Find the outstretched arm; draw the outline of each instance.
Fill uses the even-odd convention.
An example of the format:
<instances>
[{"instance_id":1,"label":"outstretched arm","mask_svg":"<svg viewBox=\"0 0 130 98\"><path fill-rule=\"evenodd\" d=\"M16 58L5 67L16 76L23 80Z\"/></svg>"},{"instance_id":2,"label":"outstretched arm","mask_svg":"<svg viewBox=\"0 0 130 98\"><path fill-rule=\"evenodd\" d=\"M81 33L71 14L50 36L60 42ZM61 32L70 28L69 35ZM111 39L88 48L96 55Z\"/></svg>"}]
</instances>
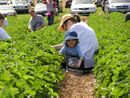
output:
<instances>
[{"instance_id":1,"label":"outstretched arm","mask_svg":"<svg viewBox=\"0 0 130 98\"><path fill-rule=\"evenodd\" d=\"M63 46L63 44L60 44L51 46L52 47L56 49L56 50L60 50Z\"/></svg>"}]
</instances>

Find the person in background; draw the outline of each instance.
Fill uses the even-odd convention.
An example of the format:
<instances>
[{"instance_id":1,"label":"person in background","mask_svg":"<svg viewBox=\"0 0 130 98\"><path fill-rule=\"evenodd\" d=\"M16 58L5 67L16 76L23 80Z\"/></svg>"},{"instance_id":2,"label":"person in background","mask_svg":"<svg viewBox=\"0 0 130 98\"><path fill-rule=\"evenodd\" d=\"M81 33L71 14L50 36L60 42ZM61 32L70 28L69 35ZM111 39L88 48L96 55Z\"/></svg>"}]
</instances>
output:
<instances>
[{"instance_id":1,"label":"person in background","mask_svg":"<svg viewBox=\"0 0 130 98\"><path fill-rule=\"evenodd\" d=\"M82 22L86 24L88 24L88 17L87 16L83 16L82 19L81 23Z\"/></svg>"},{"instance_id":2,"label":"person in background","mask_svg":"<svg viewBox=\"0 0 130 98\"><path fill-rule=\"evenodd\" d=\"M101 7L103 12L105 12L105 3L109 1L106 0L101 0Z\"/></svg>"},{"instance_id":3,"label":"person in background","mask_svg":"<svg viewBox=\"0 0 130 98\"><path fill-rule=\"evenodd\" d=\"M48 21L48 25L52 25L54 22L54 17L56 13L56 6L55 2L51 1L53 0L48 0L46 6L47 4L47 16L46 14Z\"/></svg>"},{"instance_id":4,"label":"person in background","mask_svg":"<svg viewBox=\"0 0 130 98\"><path fill-rule=\"evenodd\" d=\"M45 27L44 19L42 15L39 15L35 13L34 8L30 8L32 9L29 9L29 13L31 16L30 21L29 19L28 29L33 32L34 31L35 31L42 28L44 25Z\"/></svg>"},{"instance_id":5,"label":"person in background","mask_svg":"<svg viewBox=\"0 0 130 98\"><path fill-rule=\"evenodd\" d=\"M7 26L8 25L8 21L6 17L8 16L6 15L4 15L5 19L4 20L4 24L2 25Z\"/></svg>"},{"instance_id":6,"label":"person in background","mask_svg":"<svg viewBox=\"0 0 130 98\"><path fill-rule=\"evenodd\" d=\"M56 4L57 10L58 8L58 14L60 11L60 5L59 0L53 0Z\"/></svg>"},{"instance_id":7,"label":"person in background","mask_svg":"<svg viewBox=\"0 0 130 98\"><path fill-rule=\"evenodd\" d=\"M84 65L86 69L92 69L94 66L94 55L95 53L98 49L98 41L96 35L94 31L91 27L86 24L85 24L82 22L78 22L76 18L72 15L71 14L67 14L67 15L62 16L60 24L58 29L61 31L66 31L65 35L65 39L69 34L69 32L74 31L77 33L79 40L80 43L79 44L81 51L84 57ZM62 44L58 45L55 45L52 47L56 48L58 47L59 48L63 46Z\"/></svg>"},{"instance_id":8,"label":"person in background","mask_svg":"<svg viewBox=\"0 0 130 98\"><path fill-rule=\"evenodd\" d=\"M0 40L10 39L11 38L8 34L2 27L4 25L4 21L5 19L4 15L0 13Z\"/></svg>"},{"instance_id":9,"label":"person in background","mask_svg":"<svg viewBox=\"0 0 130 98\"><path fill-rule=\"evenodd\" d=\"M34 4L31 0L29 3L28 1L29 8L35 7L34 6Z\"/></svg>"}]
</instances>

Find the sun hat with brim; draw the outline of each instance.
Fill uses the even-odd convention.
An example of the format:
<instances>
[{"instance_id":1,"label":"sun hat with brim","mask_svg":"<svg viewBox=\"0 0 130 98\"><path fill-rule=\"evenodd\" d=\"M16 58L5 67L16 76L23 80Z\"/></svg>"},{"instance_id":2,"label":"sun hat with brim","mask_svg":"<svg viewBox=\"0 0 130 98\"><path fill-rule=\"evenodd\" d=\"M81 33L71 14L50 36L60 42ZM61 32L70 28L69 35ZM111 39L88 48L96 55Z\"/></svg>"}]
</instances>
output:
<instances>
[{"instance_id":1,"label":"sun hat with brim","mask_svg":"<svg viewBox=\"0 0 130 98\"><path fill-rule=\"evenodd\" d=\"M74 18L72 14L67 14L63 16L62 16L59 27L58 28L59 31L64 31L63 25L65 22L65 21L69 19Z\"/></svg>"}]
</instances>

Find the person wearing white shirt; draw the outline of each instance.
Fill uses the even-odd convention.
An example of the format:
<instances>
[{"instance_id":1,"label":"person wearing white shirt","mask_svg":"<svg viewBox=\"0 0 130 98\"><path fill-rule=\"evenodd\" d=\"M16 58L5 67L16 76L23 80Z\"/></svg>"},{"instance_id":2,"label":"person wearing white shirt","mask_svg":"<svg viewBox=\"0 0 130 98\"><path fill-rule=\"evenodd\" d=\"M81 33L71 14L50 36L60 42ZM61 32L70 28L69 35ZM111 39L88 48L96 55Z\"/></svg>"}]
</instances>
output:
<instances>
[{"instance_id":1,"label":"person wearing white shirt","mask_svg":"<svg viewBox=\"0 0 130 98\"><path fill-rule=\"evenodd\" d=\"M28 29L33 32L34 31L38 30L45 26L44 20L43 16L35 13L34 8L30 8L29 11L30 16L31 14L31 18L29 20Z\"/></svg>"},{"instance_id":2,"label":"person wearing white shirt","mask_svg":"<svg viewBox=\"0 0 130 98\"><path fill-rule=\"evenodd\" d=\"M96 50L97 52L98 48L98 41L95 33L93 29L89 26L83 22L77 22L76 18L74 18L74 16L70 14L66 14L68 15L64 15L61 19L60 25L58 29L61 31L67 31L65 35L65 39L68 35L68 30L69 32L71 31L75 31L77 33L79 40L79 45L81 49L81 51L85 59L85 60L84 64L85 68L93 68L94 66L94 55Z\"/></svg>"},{"instance_id":3,"label":"person wearing white shirt","mask_svg":"<svg viewBox=\"0 0 130 98\"><path fill-rule=\"evenodd\" d=\"M11 38L8 34L2 27L4 24L5 17L0 13L0 40L10 39Z\"/></svg>"},{"instance_id":4,"label":"person wearing white shirt","mask_svg":"<svg viewBox=\"0 0 130 98\"><path fill-rule=\"evenodd\" d=\"M8 25L8 21L6 17L5 16L4 22L4 26L7 26Z\"/></svg>"},{"instance_id":5,"label":"person wearing white shirt","mask_svg":"<svg viewBox=\"0 0 130 98\"><path fill-rule=\"evenodd\" d=\"M84 66L85 64L86 66L84 67L93 67L94 65L94 54L95 52L98 48L98 43L95 33L92 29L93 28L90 28L86 23L86 25L82 23L75 23L77 24L73 24L69 30L69 31L73 31L77 32L77 33L79 39L79 43L80 41L79 45L81 49L82 54L84 54L85 62ZM66 32L66 36L68 35Z\"/></svg>"}]
</instances>

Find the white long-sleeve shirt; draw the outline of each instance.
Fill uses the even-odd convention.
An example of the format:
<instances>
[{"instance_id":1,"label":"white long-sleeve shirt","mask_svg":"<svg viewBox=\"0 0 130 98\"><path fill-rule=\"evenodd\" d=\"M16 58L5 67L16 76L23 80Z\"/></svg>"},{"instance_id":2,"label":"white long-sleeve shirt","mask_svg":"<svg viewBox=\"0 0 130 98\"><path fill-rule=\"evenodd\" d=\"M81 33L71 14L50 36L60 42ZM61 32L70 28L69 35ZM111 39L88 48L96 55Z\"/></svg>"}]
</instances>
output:
<instances>
[{"instance_id":1,"label":"white long-sleeve shirt","mask_svg":"<svg viewBox=\"0 0 130 98\"><path fill-rule=\"evenodd\" d=\"M98 48L98 41L95 33L93 29L86 24L82 22L78 23L77 23L73 25L72 25L69 31L75 31L77 33L79 40L79 45L82 53L85 59L85 65L86 69L88 67L93 67L94 63L94 61L93 57L95 52ZM66 35L67 37L67 34Z\"/></svg>"},{"instance_id":2,"label":"white long-sleeve shirt","mask_svg":"<svg viewBox=\"0 0 130 98\"><path fill-rule=\"evenodd\" d=\"M4 20L4 26L7 26L8 25L8 21L6 17Z\"/></svg>"},{"instance_id":3,"label":"white long-sleeve shirt","mask_svg":"<svg viewBox=\"0 0 130 98\"><path fill-rule=\"evenodd\" d=\"M11 38L5 30L1 27L0 28L0 40L10 39Z\"/></svg>"}]
</instances>

